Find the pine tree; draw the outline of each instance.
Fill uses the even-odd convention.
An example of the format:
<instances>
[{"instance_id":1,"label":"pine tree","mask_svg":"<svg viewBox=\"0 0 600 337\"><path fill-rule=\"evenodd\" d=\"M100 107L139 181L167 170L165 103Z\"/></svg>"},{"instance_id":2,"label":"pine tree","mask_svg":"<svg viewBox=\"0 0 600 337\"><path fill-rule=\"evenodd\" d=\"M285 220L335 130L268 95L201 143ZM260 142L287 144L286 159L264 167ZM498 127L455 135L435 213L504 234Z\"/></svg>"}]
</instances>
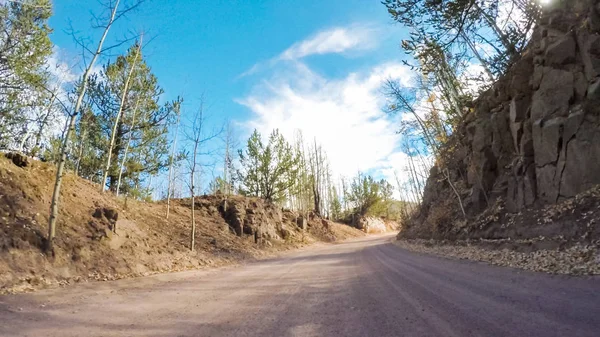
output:
<instances>
[{"instance_id":1,"label":"pine tree","mask_svg":"<svg viewBox=\"0 0 600 337\"><path fill-rule=\"evenodd\" d=\"M94 150L104 161L104 167L98 168L106 175L107 185L113 192L126 193L135 197L143 197L147 194L140 186L145 176L155 175L169 166L168 126L177 119L175 111L178 105L178 101L159 104L163 91L158 84L158 80L146 62L137 44L130 48L125 55L119 56L116 60L105 65L101 74L92 81L90 93L94 114L105 136L102 141L92 145Z\"/></svg>"},{"instance_id":2,"label":"pine tree","mask_svg":"<svg viewBox=\"0 0 600 337\"><path fill-rule=\"evenodd\" d=\"M296 179L298 172L298 159L292 147L276 129L271 134L266 145L262 141L260 134L256 129L248 140L246 151L240 151L239 154L242 170L237 172L243 185L243 193L247 195L261 197L269 201L282 202L286 199L288 190L296 184Z\"/></svg>"},{"instance_id":3,"label":"pine tree","mask_svg":"<svg viewBox=\"0 0 600 337\"><path fill-rule=\"evenodd\" d=\"M28 124L32 121L39 102L50 96L47 88L48 74L45 64L52 51L52 44L48 35L52 32L47 23L52 13L52 8L49 0L4 1L0 5L0 147L17 146L13 139L22 139L29 135L30 128Z\"/></svg>"}]
</instances>

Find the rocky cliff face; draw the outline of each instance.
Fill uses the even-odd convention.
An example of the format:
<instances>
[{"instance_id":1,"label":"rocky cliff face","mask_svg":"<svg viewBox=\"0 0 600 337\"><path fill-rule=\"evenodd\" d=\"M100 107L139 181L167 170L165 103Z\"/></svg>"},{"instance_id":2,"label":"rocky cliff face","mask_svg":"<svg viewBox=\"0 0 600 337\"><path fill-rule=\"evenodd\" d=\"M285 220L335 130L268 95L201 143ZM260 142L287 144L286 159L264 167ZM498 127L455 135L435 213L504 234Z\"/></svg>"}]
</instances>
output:
<instances>
[{"instance_id":1,"label":"rocky cliff face","mask_svg":"<svg viewBox=\"0 0 600 337\"><path fill-rule=\"evenodd\" d=\"M451 179L459 191L468 215L468 220L462 220L455 194L441 176L438 167L433 168L425 190L423 205L402 235L409 237L453 238L467 235L461 228L479 217L496 212L516 213L561 202L592 188L600 182L600 0L556 0L552 8L547 9L533 36L531 44L520 60L489 90L480 96L453 135L447 149L445 165L450 171ZM485 237L489 232L476 231L471 236Z\"/></svg>"}]
</instances>

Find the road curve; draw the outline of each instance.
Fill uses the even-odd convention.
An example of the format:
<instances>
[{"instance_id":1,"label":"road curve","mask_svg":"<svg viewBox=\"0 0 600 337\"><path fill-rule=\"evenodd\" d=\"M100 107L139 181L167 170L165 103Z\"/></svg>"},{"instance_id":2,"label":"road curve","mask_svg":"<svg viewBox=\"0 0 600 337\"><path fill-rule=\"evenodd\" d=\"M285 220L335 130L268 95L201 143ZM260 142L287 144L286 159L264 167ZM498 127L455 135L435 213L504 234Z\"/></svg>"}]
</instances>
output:
<instances>
[{"instance_id":1,"label":"road curve","mask_svg":"<svg viewBox=\"0 0 600 337\"><path fill-rule=\"evenodd\" d=\"M313 248L284 257L221 270L179 273L112 282L94 283L24 295L0 296L0 336L313 336L545 336L600 336L600 278L574 278L527 272L470 262L450 260L407 252L390 243L391 237L387 236Z\"/></svg>"}]
</instances>

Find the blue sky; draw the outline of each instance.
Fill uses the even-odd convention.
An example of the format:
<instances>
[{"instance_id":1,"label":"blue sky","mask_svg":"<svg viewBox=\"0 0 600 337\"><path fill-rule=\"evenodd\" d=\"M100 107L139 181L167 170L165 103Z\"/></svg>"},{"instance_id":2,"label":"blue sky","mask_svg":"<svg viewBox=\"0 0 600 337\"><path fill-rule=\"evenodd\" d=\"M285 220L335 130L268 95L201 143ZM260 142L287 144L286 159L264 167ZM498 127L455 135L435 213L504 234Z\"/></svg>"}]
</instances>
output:
<instances>
[{"instance_id":1,"label":"blue sky","mask_svg":"<svg viewBox=\"0 0 600 337\"><path fill-rule=\"evenodd\" d=\"M397 124L382 113L381 82L389 77L407 79L410 73L400 62L405 56L398 46L406 31L393 23L379 0L280 0L252 1L148 0L142 7L110 32L110 39L114 41L132 31L144 31L152 40L145 50L146 59L165 91L164 100L170 100L181 94L186 100L186 113L191 114L203 92L211 106L210 114L216 123L227 118L235 121L242 139L254 126L264 133L277 126L290 139L296 129L301 129L307 139L316 138L328 153L336 174L348 175L358 170L374 172L390 177L393 168L399 169L405 158L398 150ZM54 0L54 16L50 22L55 31L52 38L59 49L59 57L67 62L78 57L79 51L67 32L70 21L80 36L89 37L96 41L100 31L90 31L91 11L97 11L97 1Z\"/></svg>"}]
</instances>

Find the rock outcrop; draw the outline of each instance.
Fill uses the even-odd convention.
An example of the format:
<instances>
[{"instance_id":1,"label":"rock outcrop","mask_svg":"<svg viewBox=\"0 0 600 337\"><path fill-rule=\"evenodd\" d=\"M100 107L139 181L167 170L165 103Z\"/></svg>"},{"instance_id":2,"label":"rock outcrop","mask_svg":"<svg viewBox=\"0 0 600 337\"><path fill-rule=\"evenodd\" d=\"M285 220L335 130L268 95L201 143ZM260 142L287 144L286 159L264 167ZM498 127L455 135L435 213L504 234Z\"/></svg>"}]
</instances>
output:
<instances>
[{"instance_id":1,"label":"rock outcrop","mask_svg":"<svg viewBox=\"0 0 600 337\"><path fill-rule=\"evenodd\" d=\"M11 160L17 166L22 168L30 165L29 160L29 158L25 155L21 153L17 152L7 152L6 154L5 152L5 157Z\"/></svg>"},{"instance_id":2,"label":"rock outcrop","mask_svg":"<svg viewBox=\"0 0 600 337\"><path fill-rule=\"evenodd\" d=\"M356 228L361 230L367 233L383 233L393 231L397 231L400 227L397 222L375 217L364 216L357 219L356 224Z\"/></svg>"},{"instance_id":3,"label":"rock outcrop","mask_svg":"<svg viewBox=\"0 0 600 337\"><path fill-rule=\"evenodd\" d=\"M460 227L497 206L509 213L517 213L529 209L557 203L586 191L600 183L600 4L598 0L557 1L551 7L546 9L529 46L522 56L492 88L481 94L454 133L447 149L444 162L460 194L468 216L467 220L462 219L456 196L439 172L438 166L433 168L425 189L423 204L403 235L409 237L434 238L452 238L464 234ZM483 231L472 236L486 237Z\"/></svg>"},{"instance_id":4,"label":"rock outcrop","mask_svg":"<svg viewBox=\"0 0 600 337\"><path fill-rule=\"evenodd\" d=\"M312 213L304 215L290 210L286 210L274 204L259 198L255 198L236 196L214 195L204 195L196 198L196 209L200 212L210 216L220 215L228 226L230 231L240 237L253 236L256 242L264 240L285 240L300 236L305 231L319 231L323 229L328 230L330 223L326 220L321 218Z\"/></svg>"}]
</instances>

